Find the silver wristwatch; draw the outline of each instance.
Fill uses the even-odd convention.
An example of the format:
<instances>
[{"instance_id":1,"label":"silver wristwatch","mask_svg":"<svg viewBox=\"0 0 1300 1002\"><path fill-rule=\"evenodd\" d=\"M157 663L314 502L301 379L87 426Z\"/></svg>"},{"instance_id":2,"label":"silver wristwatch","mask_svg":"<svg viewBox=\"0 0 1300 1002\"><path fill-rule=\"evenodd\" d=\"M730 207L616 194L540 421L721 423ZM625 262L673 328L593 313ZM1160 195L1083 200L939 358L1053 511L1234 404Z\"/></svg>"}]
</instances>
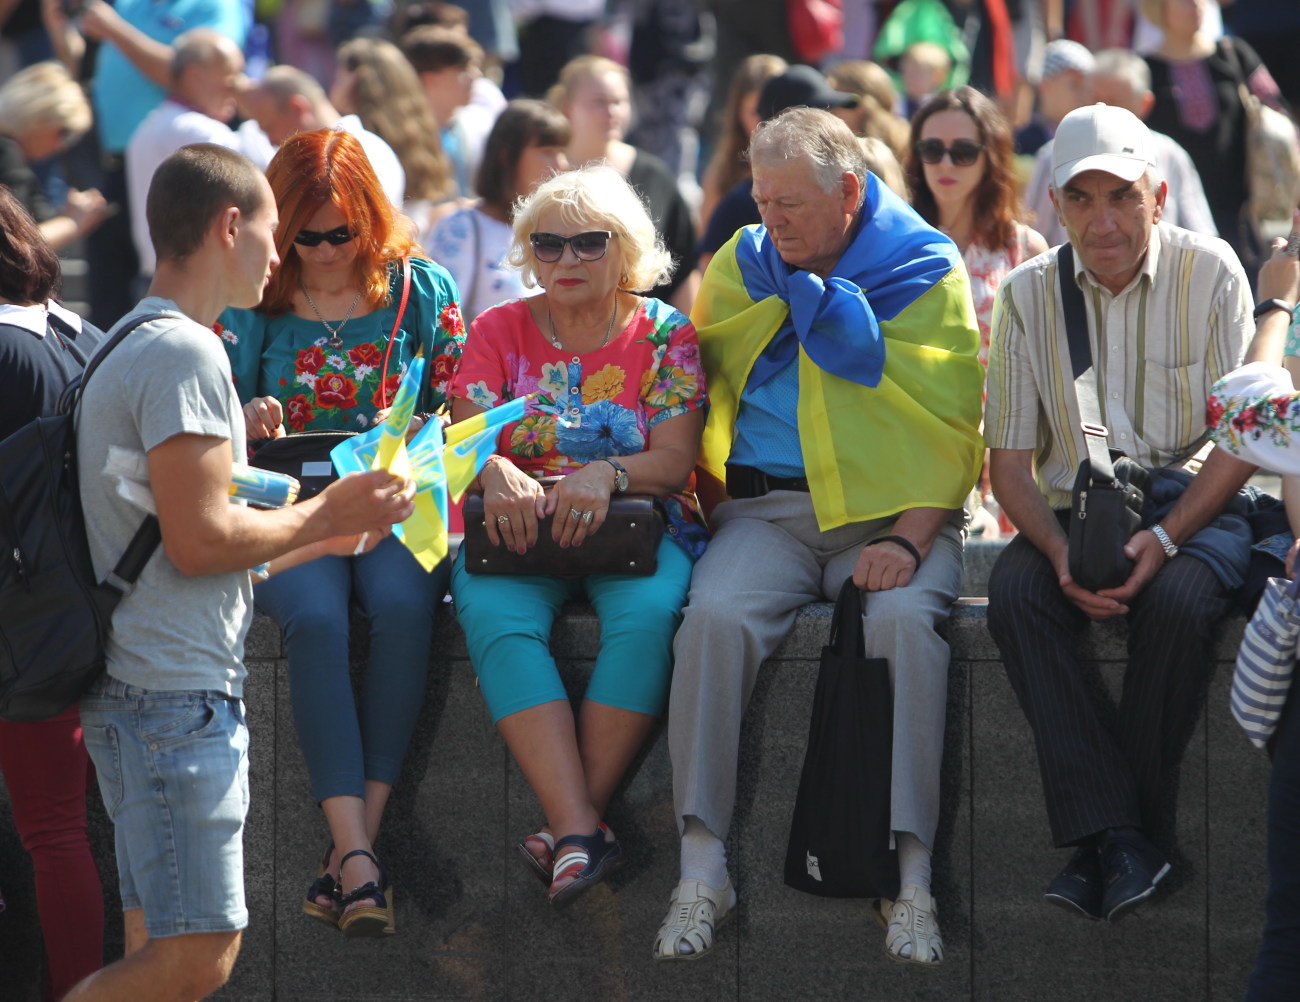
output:
<instances>
[{"instance_id":1,"label":"silver wristwatch","mask_svg":"<svg viewBox=\"0 0 1300 1002\"><path fill-rule=\"evenodd\" d=\"M1166 555L1171 558L1179 552L1179 548L1159 523L1151 525L1150 530L1156 537L1162 546Z\"/></svg>"},{"instance_id":2,"label":"silver wristwatch","mask_svg":"<svg viewBox=\"0 0 1300 1002\"><path fill-rule=\"evenodd\" d=\"M608 463L615 469L615 494L623 494L627 492L629 483L628 473L623 465L614 459L602 457L603 461Z\"/></svg>"}]
</instances>

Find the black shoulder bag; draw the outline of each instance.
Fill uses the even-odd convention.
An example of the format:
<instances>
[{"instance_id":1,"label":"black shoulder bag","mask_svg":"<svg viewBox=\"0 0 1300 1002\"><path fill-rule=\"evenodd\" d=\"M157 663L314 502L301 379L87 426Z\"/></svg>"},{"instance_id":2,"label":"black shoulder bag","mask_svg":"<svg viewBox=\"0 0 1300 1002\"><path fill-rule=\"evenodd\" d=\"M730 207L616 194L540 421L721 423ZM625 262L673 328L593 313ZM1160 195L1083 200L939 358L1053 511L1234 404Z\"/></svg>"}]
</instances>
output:
<instances>
[{"instance_id":1,"label":"black shoulder bag","mask_svg":"<svg viewBox=\"0 0 1300 1002\"><path fill-rule=\"evenodd\" d=\"M1082 386L1076 381L1093 367L1083 295L1074 278L1073 248L1067 241L1058 252L1058 280L1084 439L1088 454L1079 464L1072 492L1071 513L1068 534L1068 563L1070 575L1080 586L1091 591L1122 586L1134 566L1123 548L1140 526L1144 495L1145 471L1132 460L1107 448L1108 429L1102 424L1094 377Z\"/></svg>"}]
</instances>

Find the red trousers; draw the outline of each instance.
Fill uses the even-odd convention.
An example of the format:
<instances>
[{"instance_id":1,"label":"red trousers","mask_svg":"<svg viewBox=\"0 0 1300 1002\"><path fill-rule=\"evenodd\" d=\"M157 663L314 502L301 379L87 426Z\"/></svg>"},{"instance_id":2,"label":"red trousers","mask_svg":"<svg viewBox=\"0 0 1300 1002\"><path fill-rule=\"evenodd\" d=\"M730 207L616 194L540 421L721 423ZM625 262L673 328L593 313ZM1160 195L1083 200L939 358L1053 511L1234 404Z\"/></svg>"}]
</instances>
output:
<instances>
[{"instance_id":1,"label":"red trousers","mask_svg":"<svg viewBox=\"0 0 1300 1002\"><path fill-rule=\"evenodd\" d=\"M87 832L86 797L91 768L83 740L78 708L74 707L48 720L30 723L0 721L0 761L18 833L33 862L38 908L46 951L46 999L61 999L77 982L103 965L104 904L99 874L92 855Z\"/></svg>"}]
</instances>

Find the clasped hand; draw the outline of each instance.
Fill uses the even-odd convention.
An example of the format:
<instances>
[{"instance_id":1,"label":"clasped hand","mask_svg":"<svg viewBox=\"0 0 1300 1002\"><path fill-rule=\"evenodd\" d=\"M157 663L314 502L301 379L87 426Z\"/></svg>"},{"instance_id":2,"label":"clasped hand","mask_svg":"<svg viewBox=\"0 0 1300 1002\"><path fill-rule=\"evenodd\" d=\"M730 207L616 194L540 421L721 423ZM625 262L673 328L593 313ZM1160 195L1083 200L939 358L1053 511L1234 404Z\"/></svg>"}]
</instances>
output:
<instances>
[{"instance_id":1,"label":"clasped hand","mask_svg":"<svg viewBox=\"0 0 1300 1002\"><path fill-rule=\"evenodd\" d=\"M1132 601L1164 565L1168 558L1159 540L1150 530L1144 529L1134 534L1125 546L1123 551L1135 563L1126 581L1118 587L1092 592L1075 583L1068 570L1068 551L1063 548L1056 567L1061 588L1065 595L1091 619L1100 621L1128 613Z\"/></svg>"},{"instance_id":2,"label":"clasped hand","mask_svg":"<svg viewBox=\"0 0 1300 1002\"><path fill-rule=\"evenodd\" d=\"M482 472L485 524L489 542L494 546L503 542L513 552L523 554L537 542L539 520L552 515L551 537L562 547L577 546L602 526L608 510L610 494L609 478L591 464L563 478L547 493L541 484L508 461L498 461L489 464Z\"/></svg>"}]
</instances>

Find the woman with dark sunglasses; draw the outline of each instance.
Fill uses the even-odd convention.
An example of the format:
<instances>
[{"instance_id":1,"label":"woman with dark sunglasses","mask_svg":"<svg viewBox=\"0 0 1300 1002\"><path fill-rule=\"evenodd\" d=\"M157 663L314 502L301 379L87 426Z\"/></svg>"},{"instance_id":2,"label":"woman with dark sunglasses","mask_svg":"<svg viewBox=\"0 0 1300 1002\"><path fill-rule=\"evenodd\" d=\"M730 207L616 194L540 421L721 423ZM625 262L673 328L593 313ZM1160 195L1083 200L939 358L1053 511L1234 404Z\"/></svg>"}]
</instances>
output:
<instances>
[{"instance_id":1,"label":"woman with dark sunglasses","mask_svg":"<svg viewBox=\"0 0 1300 1002\"><path fill-rule=\"evenodd\" d=\"M1012 162L1012 141L1008 122L992 100L973 88L966 86L937 93L912 116L911 141L906 169L914 207L924 219L951 237L961 252L971 279L971 287L981 334L980 361L987 366L990 322L994 294L1003 277L1019 263L1048 249L1043 237L1021 221Z\"/></svg>"},{"instance_id":2,"label":"woman with dark sunglasses","mask_svg":"<svg viewBox=\"0 0 1300 1002\"><path fill-rule=\"evenodd\" d=\"M445 270L425 257L393 211L358 140L345 131L321 130L296 134L284 142L266 170L280 212L276 241L281 263L256 310L226 310L217 326L230 358L251 441L316 430L366 430L379 421L413 359L421 353L429 374L415 409L425 414L442 408L464 337L455 284ZM390 882L373 855L373 844L423 702L435 610L447 588L447 562L427 573L399 541L388 538L363 556L320 558L255 586L255 603L282 627L287 646L292 711L316 800L324 811L331 840L301 910L352 937L393 932ZM357 703L349 676L349 608L354 597L370 621L370 655ZM410 287L403 307L403 257L410 260Z\"/></svg>"},{"instance_id":3,"label":"woman with dark sunglasses","mask_svg":"<svg viewBox=\"0 0 1300 1002\"><path fill-rule=\"evenodd\" d=\"M545 531L563 548L617 544L617 526L605 524L613 495L630 493L662 498L668 525L653 575L593 574L571 577L560 562L547 573L488 576L469 572L463 548L451 573L455 607L489 712L541 804L546 823L516 845L525 862L548 887L549 900L558 908L609 874L622 860L622 847L603 818L616 786L665 707L672 665L671 649L693 566L707 539L693 496L685 494L700 443L706 397L695 329L685 316L659 300L637 293L663 284L672 265L642 200L617 171L606 165L558 174L516 205L509 262L522 270L524 285L541 285L543 294L495 306L476 318L452 388L452 421L464 420L518 396L534 394L521 421L505 426L479 479L489 543L524 555ZM565 600L589 599L601 621L600 649L576 717L548 646L552 622ZM548 490L540 480L560 477Z\"/></svg>"},{"instance_id":4,"label":"woman with dark sunglasses","mask_svg":"<svg viewBox=\"0 0 1300 1002\"><path fill-rule=\"evenodd\" d=\"M1020 263L1047 250L1046 240L1022 221L1012 162L1013 143L1009 123L993 101L970 86L937 92L913 115L906 171L914 208L927 221L948 235L957 244L967 268L981 339L978 359L987 367L992 307L996 290L1007 274ZM972 514L972 532L991 538L1013 529L1008 521L997 516L989 484L986 466L967 506Z\"/></svg>"}]
</instances>

